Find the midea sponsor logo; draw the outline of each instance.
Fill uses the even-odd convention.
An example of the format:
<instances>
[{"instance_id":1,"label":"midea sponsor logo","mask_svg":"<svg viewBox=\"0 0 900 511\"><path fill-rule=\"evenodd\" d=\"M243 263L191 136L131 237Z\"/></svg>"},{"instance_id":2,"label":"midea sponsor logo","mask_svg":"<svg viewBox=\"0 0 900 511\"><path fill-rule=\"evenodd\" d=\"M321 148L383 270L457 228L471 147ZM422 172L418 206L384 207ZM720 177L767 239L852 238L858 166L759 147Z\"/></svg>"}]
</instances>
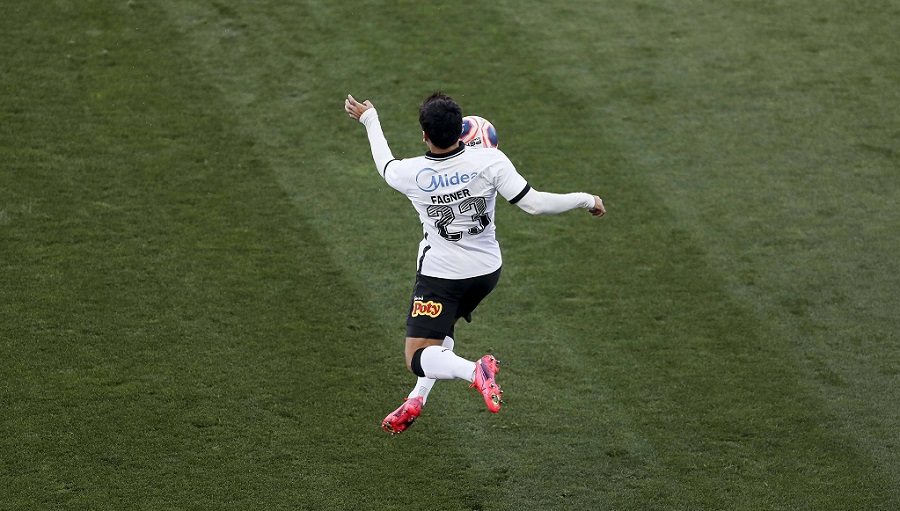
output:
<instances>
[{"instance_id":1,"label":"midea sponsor logo","mask_svg":"<svg viewBox=\"0 0 900 511\"><path fill-rule=\"evenodd\" d=\"M424 168L416 174L416 182L418 187L425 192L432 192L440 188L468 183L476 177L477 173L467 173L461 174L458 172L451 174L446 173L440 174L435 169L429 168Z\"/></svg>"}]
</instances>

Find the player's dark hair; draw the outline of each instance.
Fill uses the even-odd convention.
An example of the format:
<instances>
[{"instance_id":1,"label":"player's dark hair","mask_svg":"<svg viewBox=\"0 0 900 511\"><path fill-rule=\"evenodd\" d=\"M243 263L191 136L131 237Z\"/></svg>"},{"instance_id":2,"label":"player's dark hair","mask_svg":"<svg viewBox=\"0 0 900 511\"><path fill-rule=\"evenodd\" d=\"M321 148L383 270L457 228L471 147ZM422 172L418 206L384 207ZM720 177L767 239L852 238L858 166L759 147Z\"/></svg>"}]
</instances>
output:
<instances>
[{"instance_id":1,"label":"player's dark hair","mask_svg":"<svg viewBox=\"0 0 900 511\"><path fill-rule=\"evenodd\" d=\"M419 121L423 130L434 146L441 149L454 148L459 139L462 129L462 111L460 106L450 97L440 92L435 92L424 100L419 110Z\"/></svg>"}]
</instances>

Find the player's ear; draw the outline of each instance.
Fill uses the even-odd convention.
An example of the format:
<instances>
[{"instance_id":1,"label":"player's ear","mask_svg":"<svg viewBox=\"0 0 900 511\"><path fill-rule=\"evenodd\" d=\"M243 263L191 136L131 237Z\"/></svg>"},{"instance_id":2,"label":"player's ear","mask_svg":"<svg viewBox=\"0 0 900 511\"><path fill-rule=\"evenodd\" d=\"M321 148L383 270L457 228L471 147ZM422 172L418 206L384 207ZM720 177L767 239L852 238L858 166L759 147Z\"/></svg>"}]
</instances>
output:
<instances>
[{"instance_id":1,"label":"player's ear","mask_svg":"<svg viewBox=\"0 0 900 511\"><path fill-rule=\"evenodd\" d=\"M427 144L428 138L427 134L423 131L422 134L423 138L423 142L426 142Z\"/></svg>"}]
</instances>

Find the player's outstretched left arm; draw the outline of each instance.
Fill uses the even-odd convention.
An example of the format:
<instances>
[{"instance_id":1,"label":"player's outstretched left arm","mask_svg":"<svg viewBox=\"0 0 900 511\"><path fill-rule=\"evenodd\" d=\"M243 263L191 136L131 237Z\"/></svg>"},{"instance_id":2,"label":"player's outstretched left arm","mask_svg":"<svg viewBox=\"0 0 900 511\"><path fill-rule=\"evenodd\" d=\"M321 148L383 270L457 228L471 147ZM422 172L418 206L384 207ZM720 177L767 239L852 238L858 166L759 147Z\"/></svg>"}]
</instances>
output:
<instances>
[{"instance_id":1,"label":"player's outstretched left arm","mask_svg":"<svg viewBox=\"0 0 900 511\"><path fill-rule=\"evenodd\" d=\"M579 208L586 208L593 216L600 217L605 216L606 210L602 200L599 196L582 193L573 193L561 194L546 192L541 192L532 188L515 204L525 211L533 215L550 214L556 214Z\"/></svg>"}]
</instances>

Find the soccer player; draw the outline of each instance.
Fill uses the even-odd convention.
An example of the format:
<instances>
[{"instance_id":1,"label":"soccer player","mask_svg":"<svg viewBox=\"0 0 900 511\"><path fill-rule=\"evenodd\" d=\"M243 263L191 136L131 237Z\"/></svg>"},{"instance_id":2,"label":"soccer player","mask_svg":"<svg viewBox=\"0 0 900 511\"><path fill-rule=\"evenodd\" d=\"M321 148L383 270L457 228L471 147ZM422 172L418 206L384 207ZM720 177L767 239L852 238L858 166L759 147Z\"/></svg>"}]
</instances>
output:
<instances>
[{"instance_id":1,"label":"soccer player","mask_svg":"<svg viewBox=\"0 0 900 511\"><path fill-rule=\"evenodd\" d=\"M418 377L417 384L401 406L382 420L383 429L392 434L404 432L419 415L436 380L459 379L467 381L481 393L489 410L494 413L500 411L502 391L496 381L499 361L489 354L473 362L454 354L454 326L460 317L471 322L471 314L499 281L502 263L500 248L495 236L495 207L497 194L531 214L555 214L582 207L598 218L607 213L599 196L583 193L556 194L534 190L500 149L469 149L459 141L462 125L461 107L449 96L436 92L424 100L419 110L419 120L428 150L423 156L405 159L395 159L382 132L377 112L370 101L358 102L349 94L344 105L348 115L365 125L376 169L389 186L406 195L419 215L425 234L418 251L416 280L407 318L405 353L407 368Z\"/></svg>"}]
</instances>

